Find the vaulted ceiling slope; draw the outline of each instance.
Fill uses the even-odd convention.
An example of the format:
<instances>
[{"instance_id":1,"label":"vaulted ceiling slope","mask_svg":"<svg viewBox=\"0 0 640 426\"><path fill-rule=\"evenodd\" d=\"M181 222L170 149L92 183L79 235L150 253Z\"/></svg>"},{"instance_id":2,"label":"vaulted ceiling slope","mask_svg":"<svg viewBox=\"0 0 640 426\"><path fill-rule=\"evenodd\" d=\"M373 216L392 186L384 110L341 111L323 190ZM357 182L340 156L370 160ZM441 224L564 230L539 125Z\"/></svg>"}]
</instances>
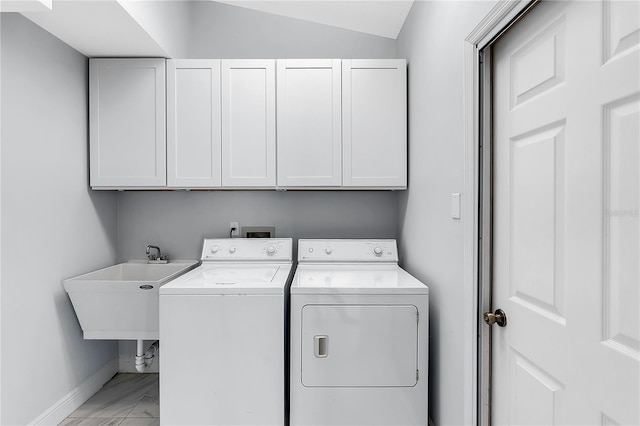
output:
<instances>
[{"instance_id":1,"label":"vaulted ceiling slope","mask_svg":"<svg viewBox=\"0 0 640 426\"><path fill-rule=\"evenodd\" d=\"M22 12L24 16L88 57L188 57L191 49L195 4L216 4L233 9L237 6L246 9L252 9L254 13L265 13L312 23L361 33L367 37L375 36L395 40L411 7L413 0L261 0L227 0L215 2L206 0L53 0L52 9L43 8L38 11L30 8Z\"/></svg>"},{"instance_id":2,"label":"vaulted ceiling slope","mask_svg":"<svg viewBox=\"0 0 640 426\"><path fill-rule=\"evenodd\" d=\"M40 12L24 11L23 15L35 23L88 57L179 57L186 51L189 38L191 1L135 0L54 0L52 10Z\"/></svg>"},{"instance_id":3,"label":"vaulted ceiling slope","mask_svg":"<svg viewBox=\"0 0 640 426\"><path fill-rule=\"evenodd\" d=\"M219 2L255 10L356 31L388 38L396 39L403 25L414 0L214 0Z\"/></svg>"}]
</instances>

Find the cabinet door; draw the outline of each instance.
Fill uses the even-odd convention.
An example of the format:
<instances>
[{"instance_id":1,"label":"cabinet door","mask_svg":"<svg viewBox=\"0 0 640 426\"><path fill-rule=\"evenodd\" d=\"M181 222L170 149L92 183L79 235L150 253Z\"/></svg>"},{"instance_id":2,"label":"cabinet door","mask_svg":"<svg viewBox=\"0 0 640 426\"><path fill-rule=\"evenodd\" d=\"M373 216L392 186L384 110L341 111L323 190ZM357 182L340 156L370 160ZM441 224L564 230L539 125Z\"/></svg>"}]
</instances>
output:
<instances>
[{"instance_id":1,"label":"cabinet door","mask_svg":"<svg viewBox=\"0 0 640 426\"><path fill-rule=\"evenodd\" d=\"M275 103L275 60L222 60L222 187L275 187L276 182Z\"/></svg>"},{"instance_id":2,"label":"cabinet door","mask_svg":"<svg viewBox=\"0 0 640 426\"><path fill-rule=\"evenodd\" d=\"M406 60L342 60L342 89L343 173L343 186L348 187L381 187L406 188L407 180L407 123Z\"/></svg>"},{"instance_id":3,"label":"cabinet door","mask_svg":"<svg viewBox=\"0 0 640 426\"><path fill-rule=\"evenodd\" d=\"M167 60L168 81L167 86L167 178L169 187L185 187L189 188L220 187L221 183L221 124L220 101L220 60L190 60Z\"/></svg>"},{"instance_id":4,"label":"cabinet door","mask_svg":"<svg viewBox=\"0 0 640 426\"><path fill-rule=\"evenodd\" d=\"M312 60L278 60L277 71L278 163L278 186L287 187L325 187L340 186L342 182L341 172L341 89L340 60L322 59Z\"/></svg>"},{"instance_id":5,"label":"cabinet door","mask_svg":"<svg viewBox=\"0 0 640 426\"><path fill-rule=\"evenodd\" d=\"M165 152L165 59L90 59L90 154L91 186L113 188L166 186Z\"/></svg>"}]
</instances>

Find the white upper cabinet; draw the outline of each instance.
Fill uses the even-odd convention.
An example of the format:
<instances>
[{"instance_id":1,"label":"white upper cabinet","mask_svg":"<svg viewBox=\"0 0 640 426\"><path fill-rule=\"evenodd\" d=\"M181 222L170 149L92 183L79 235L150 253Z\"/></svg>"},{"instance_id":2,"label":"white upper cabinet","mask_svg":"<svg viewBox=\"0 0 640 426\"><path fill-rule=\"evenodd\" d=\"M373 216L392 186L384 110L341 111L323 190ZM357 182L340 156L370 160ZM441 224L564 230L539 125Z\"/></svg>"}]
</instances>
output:
<instances>
[{"instance_id":1,"label":"white upper cabinet","mask_svg":"<svg viewBox=\"0 0 640 426\"><path fill-rule=\"evenodd\" d=\"M167 60L167 186L182 188L213 188L221 186L221 116L220 87L221 81L220 60Z\"/></svg>"},{"instance_id":2,"label":"white upper cabinet","mask_svg":"<svg viewBox=\"0 0 640 426\"><path fill-rule=\"evenodd\" d=\"M218 188L347 189L405 189L407 185L407 81L405 60L387 59L366 60L312 59L277 60L253 59L221 60L173 59L90 59L90 152L91 186L96 189L214 189Z\"/></svg>"},{"instance_id":3,"label":"white upper cabinet","mask_svg":"<svg viewBox=\"0 0 640 426\"><path fill-rule=\"evenodd\" d=\"M310 59L306 60L277 60L277 95L278 187L338 187L342 185L341 142L341 79L340 60L323 59Z\"/></svg>"},{"instance_id":4,"label":"white upper cabinet","mask_svg":"<svg viewBox=\"0 0 640 426\"><path fill-rule=\"evenodd\" d=\"M267 187L276 188L276 101L275 60L222 60L222 186L253 188Z\"/></svg>"},{"instance_id":5,"label":"white upper cabinet","mask_svg":"<svg viewBox=\"0 0 640 426\"><path fill-rule=\"evenodd\" d=\"M165 132L165 59L90 59L90 183L92 187L103 188L162 187L166 185Z\"/></svg>"},{"instance_id":6,"label":"white upper cabinet","mask_svg":"<svg viewBox=\"0 0 640 426\"><path fill-rule=\"evenodd\" d=\"M368 187L405 189L407 184L407 102L406 79L406 60L342 60L342 105L343 187L364 188Z\"/></svg>"}]
</instances>

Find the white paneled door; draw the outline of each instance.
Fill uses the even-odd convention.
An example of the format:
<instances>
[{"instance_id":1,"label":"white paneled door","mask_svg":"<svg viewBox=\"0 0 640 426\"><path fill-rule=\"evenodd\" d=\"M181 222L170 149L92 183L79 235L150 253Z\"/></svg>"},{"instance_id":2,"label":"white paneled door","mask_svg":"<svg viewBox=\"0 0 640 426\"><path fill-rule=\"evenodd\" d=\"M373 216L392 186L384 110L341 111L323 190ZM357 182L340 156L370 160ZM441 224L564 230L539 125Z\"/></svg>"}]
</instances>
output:
<instances>
[{"instance_id":1,"label":"white paneled door","mask_svg":"<svg viewBox=\"0 0 640 426\"><path fill-rule=\"evenodd\" d=\"M640 3L636 1L585 1L565 2L541 2L493 46L493 73L494 225L493 308L502 308L507 314L507 327L492 326L492 424L565 424L640 425L640 308L640 214L640 64Z\"/></svg>"}]
</instances>

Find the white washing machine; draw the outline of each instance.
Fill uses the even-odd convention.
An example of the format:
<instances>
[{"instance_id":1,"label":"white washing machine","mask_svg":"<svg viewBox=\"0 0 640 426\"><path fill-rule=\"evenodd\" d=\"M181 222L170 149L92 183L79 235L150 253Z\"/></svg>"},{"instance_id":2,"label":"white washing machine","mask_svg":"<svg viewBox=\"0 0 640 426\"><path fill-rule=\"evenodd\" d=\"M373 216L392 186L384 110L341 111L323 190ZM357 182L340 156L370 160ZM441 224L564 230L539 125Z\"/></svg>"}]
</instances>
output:
<instances>
[{"instance_id":1,"label":"white washing machine","mask_svg":"<svg viewBox=\"0 0 640 426\"><path fill-rule=\"evenodd\" d=\"M165 425L283 425L285 420L285 323L287 294L292 274L292 239L204 239L202 265L160 288L160 337L162 353L160 367L160 422Z\"/></svg>"},{"instance_id":2,"label":"white washing machine","mask_svg":"<svg viewBox=\"0 0 640 426\"><path fill-rule=\"evenodd\" d=\"M428 425L428 287L399 267L396 240L298 240L298 265L291 287L290 425L298 425Z\"/></svg>"}]
</instances>

